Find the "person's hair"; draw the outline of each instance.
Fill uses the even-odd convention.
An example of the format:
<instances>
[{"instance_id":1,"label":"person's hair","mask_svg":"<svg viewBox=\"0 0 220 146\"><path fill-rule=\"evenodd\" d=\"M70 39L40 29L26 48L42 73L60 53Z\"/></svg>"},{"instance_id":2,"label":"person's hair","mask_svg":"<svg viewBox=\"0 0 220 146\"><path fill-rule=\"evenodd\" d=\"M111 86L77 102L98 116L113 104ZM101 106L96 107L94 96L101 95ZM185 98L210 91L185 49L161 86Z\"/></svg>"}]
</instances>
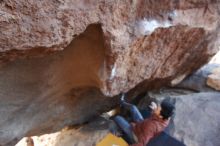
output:
<instances>
[{"instance_id":1,"label":"person's hair","mask_svg":"<svg viewBox=\"0 0 220 146\"><path fill-rule=\"evenodd\" d=\"M165 99L165 100L162 101L161 105L161 109L160 114L163 118L165 120L172 116L174 112L175 108L174 103L173 103L170 101Z\"/></svg>"}]
</instances>

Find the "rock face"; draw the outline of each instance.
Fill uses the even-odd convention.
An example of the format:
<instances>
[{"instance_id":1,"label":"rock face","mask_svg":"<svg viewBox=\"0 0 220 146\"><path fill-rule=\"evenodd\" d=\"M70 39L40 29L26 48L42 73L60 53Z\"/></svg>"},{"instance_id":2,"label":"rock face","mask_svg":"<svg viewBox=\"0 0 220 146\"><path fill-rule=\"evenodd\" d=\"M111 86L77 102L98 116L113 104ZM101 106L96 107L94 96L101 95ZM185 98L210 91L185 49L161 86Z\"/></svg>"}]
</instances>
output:
<instances>
[{"instance_id":1,"label":"rock face","mask_svg":"<svg viewBox=\"0 0 220 146\"><path fill-rule=\"evenodd\" d=\"M101 113L109 109L116 103L114 98L106 98L97 87L98 87L100 83L98 79L99 69L103 61L104 51L102 41L102 35L100 25L91 25L86 31L75 39L64 51L52 54L46 57L22 60L18 60L2 67L0 71L0 102L0 145L13 145L21 138L26 135L26 136L42 134L53 132L61 129L66 125L73 125L82 123L89 120L93 116Z\"/></svg>"},{"instance_id":2,"label":"rock face","mask_svg":"<svg viewBox=\"0 0 220 146\"><path fill-rule=\"evenodd\" d=\"M173 123L173 131L171 132L172 136L176 137L177 139L181 140L188 146L216 146L220 145L219 134L220 122L219 124L220 118L220 112L219 114L220 106L220 97L219 99L220 93L199 93L195 94L176 97L176 110L175 117Z\"/></svg>"},{"instance_id":3,"label":"rock face","mask_svg":"<svg viewBox=\"0 0 220 146\"><path fill-rule=\"evenodd\" d=\"M111 0L100 0L96 1L86 0L69 1L59 0L34 1L30 0L14 1L2 0L0 4L0 49L1 53L0 57L1 63L19 58L23 58L42 55L54 51L64 49L76 36L84 31L89 24L100 23L103 32L104 42L106 50L100 77L102 84L100 88L104 94L112 96L135 87L140 82L144 81L148 84L158 79L166 80L165 84L178 76L186 75L198 68L203 64L217 51L219 32L219 5L218 1L197 0L193 1L185 0L181 1L171 0L162 0L158 1L144 0L135 1L123 0L119 1Z\"/></svg>"},{"instance_id":4,"label":"rock face","mask_svg":"<svg viewBox=\"0 0 220 146\"><path fill-rule=\"evenodd\" d=\"M209 145L212 146L216 146L220 145L220 141L218 137L219 136L220 120L220 112L219 114L220 106L220 97L219 99L220 93L218 92L207 92L193 93L184 89L177 89L179 90L173 89L164 89L164 91L157 92L153 93L153 91L150 95L160 100L165 97L169 96L175 100L175 108L176 106L175 114L166 132L170 135L183 142L187 146L205 146Z\"/></svg>"},{"instance_id":5,"label":"rock face","mask_svg":"<svg viewBox=\"0 0 220 146\"><path fill-rule=\"evenodd\" d=\"M42 1L26 0L1 0L0 5L0 60L1 64L0 73L0 118L0 145L14 145L21 137L53 132L62 128L66 125L83 123L93 116L107 110L116 104L117 98L106 98L106 96L113 96L136 87L133 91L137 92L169 83L178 77L187 75L208 61L210 57L216 53L219 45L219 1L196 0L192 1L184 0L179 1L173 0L161 0L157 1L145 0L99 0L95 1L89 0L46 0Z\"/></svg>"},{"instance_id":6,"label":"rock face","mask_svg":"<svg viewBox=\"0 0 220 146\"><path fill-rule=\"evenodd\" d=\"M166 132L173 137L181 141L187 146L208 146L206 145L215 146L219 146L220 142L218 137L220 124L219 122L220 118L220 112L219 114L220 106L220 97L219 99L220 93L207 92L199 93L192 93L191 91L180 89L167 89L162 92L155 92L150 94L155 97L157 97L160 101L160 98L165 96L168 94L175 100L175 104L176 108L175 115L171 121L169 126ZM108 127L104 121L100 122L97 118L96 122L92 122L78 129L70 129L48 135L44 135L39 137L33 137L35 145L48 146L72 146L78 145L82 146L87 145L94 145L100 141L108 132ZM148 98L142 99L140 107L142 108L147 106L146 102ZM24 139L18 144L15 146L26 146Z\"/></svg>"},{"instance_id":7,"label":"rock face","mask_svg":"<svg viewBox=\"0 0 220 146\"><path fill-rule=\"evenodd\" d=\"M211 77L214 76L218 76L218 72L212 72L220 67L220 65L218 64L211 63L204 66L197 71L186 78L180 83L177 85L176 86L176 87L188 89L193 90L198 92L202 92L215 91L212 87L218 85L218 79L214 78Z\"/></svg>"},{"instance_id":8,"label":"rock face","mask_svg":"<svg viewBox=\"0 0 220 146\"><path fill-rule=\"evenodd\" d=\"M214 88L214 89L219 91L220 89L220 67L213 69L211 74L208 76L207 81L206 83L208 83L206 84L212 88Z\"/></svg>"},{"instance_id":9,"label":"rock face","mask_svg":"<svg viewBox=\"0 0 220 146\"><path fill-rule=\"evenodd\" d=\"M109 132L108 128L109 124L105 119L97 118L96 120L85 125L77 129L71 128L72 129L67 128L63 129L64 130L52 134L48 134L37 137L38 136L33 137L34 145L36 146L40 145L38 146L94 146L106 136ZM27 142L26 141L27 138L23 138L16 146L28 146Z\"/></svg>"}]
</instances>

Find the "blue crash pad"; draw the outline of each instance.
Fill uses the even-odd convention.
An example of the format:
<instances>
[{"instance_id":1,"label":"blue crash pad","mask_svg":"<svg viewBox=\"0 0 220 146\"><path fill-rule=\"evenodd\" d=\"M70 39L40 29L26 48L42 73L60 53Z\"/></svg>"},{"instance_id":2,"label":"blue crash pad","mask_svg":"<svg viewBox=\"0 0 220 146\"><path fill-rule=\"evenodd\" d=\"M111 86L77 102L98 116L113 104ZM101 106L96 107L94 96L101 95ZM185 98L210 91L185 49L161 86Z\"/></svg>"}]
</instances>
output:
<instances>
[{"instance_id":1,"label":"blue crash pad","mask_svg":"<svg viewBox=\"0 0 220 146\"><path fill-rule=\"evenodd\" d=\"M164 132L161 133L161 134L151 140L150 141L147 145L148 146L186 146L186 145L172 137Z\"/></svg>"}]
</instances>

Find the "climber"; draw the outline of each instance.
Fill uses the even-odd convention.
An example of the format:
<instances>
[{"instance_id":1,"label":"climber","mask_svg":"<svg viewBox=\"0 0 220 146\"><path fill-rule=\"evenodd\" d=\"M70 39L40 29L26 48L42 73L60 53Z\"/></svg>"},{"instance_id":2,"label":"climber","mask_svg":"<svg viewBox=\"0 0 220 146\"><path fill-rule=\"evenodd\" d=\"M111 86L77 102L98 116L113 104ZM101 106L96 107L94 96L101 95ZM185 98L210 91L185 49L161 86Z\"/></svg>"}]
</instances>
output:
<instances>
[{"instance_id":1,"label":"climber","mask_svg":"<svg viewBox=\"0 0 220 146\"><path fill-rule=\"evenodd\" d=\"M156 106L158 105L152 101L151 105L149 106L152 110L150 118L144 119L139 111L136 106L129 103L125 102L124 97L124 95L122 95L120 103L123 108L127 109L131 113L131 117L134 122L130 124L130 123L121 116L117 115L119 116L114 117L114 120L116 123L125 134L127 138L129 143L136 143L131 145L134 146L146 146L150 140L152 138L156 136L162 132L167 126L169 122L171 116L173 115L175 107L174 106L171 102L167 100L163 100L160 106Z\"/></svg>"}]
</instances>

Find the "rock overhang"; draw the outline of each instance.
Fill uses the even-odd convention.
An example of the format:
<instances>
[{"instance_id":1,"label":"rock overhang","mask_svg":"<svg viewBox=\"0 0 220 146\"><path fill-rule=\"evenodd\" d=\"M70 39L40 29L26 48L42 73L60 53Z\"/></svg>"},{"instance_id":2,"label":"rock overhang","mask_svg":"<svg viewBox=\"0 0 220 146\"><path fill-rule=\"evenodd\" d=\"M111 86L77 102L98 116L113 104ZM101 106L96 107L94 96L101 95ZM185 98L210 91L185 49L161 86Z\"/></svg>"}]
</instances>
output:
<instances>
[{"instance_id":1,"label":"rock overhang","mask_svg":"<svg viewBox=\"0 0 220 146\"><path fill-rule=\"evenodd\" d=\"M86 120L97 112L104 111L108 104L113 105L110 100L114 100L114 98L106 99L106 95L112 97L122 92L140 92L147 89L159 87L168 84L177 77L190 74L208 61L210 57L217 52L219 44L219 3L216 1L172 1L168 0L154 1L108 1L104 0L94 1L44 1L40 2L23 0L24 1L2 1L0 7L0 62L11 62L0 68L2 75L2 93L1 99L2 103L16 102L11 104L12 109L18 108L12 105L19 105L19 110L31 110L26 116L31 120L34 127L27 127L26 131L18 132L10 138L6 140L7 142L17 137L22 136L28 133L35 134L44 130L53 131L71 123L79 123ZM47 111L47 104L52 106L44 115L50 115L56 113L52 119L58 122L52 126L48 123L40 125L38 120L34 121L40 115L36 115L34 119L30 116L37 111L41 111L38 106ZM83 106L81 107L77 106L76 111L85 107L86 100L91 102L91 107L100 106L92 112L88 112L85 116L78 117L72 113L71 104ZM59 113L63 108L57 108L60 102L68 108L63 117L59 118ZM92 92L86 88L95 90L92 94L100 96L100 105L95 105L97 98L88 96ZM79 37L87 39L78 44L79 51L73 47ZM84 94L78 94L79 87L86 89ZM16 96L3 96L13 92L18 93ZM80 100L86 93L89 98L85 98L82 103ZM47 120L46 116L42 115L41 120ZM71 117L67 122L63 119ZM82 50L81 46L85 47L87 42L87 47ZM26 125L21 117L22 124ZM21 88L23 84L25 88ZM102 105L101 103L107 101ZM29 78L30 80L24 81Z\"/></svg>"}]
</instances>

